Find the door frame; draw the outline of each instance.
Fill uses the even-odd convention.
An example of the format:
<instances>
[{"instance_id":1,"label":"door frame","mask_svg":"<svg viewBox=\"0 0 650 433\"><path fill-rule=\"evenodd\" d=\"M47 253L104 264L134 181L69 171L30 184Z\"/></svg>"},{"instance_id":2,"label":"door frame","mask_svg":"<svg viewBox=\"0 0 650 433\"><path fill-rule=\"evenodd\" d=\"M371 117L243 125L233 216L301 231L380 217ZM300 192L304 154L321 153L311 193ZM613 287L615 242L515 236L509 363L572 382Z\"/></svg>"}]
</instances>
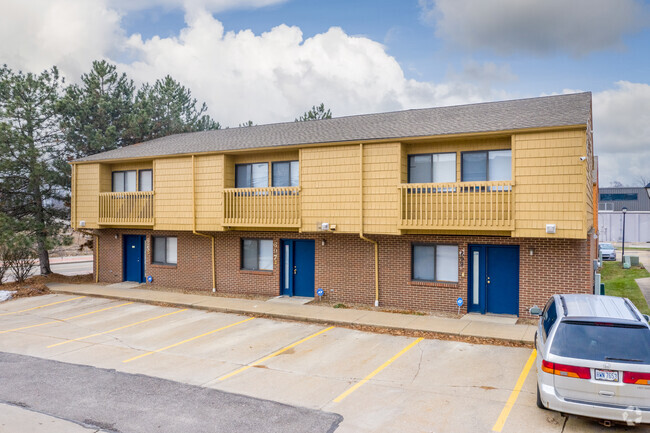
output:
<instances>
[{"instance_id":1,"label":"door frame","mask_svg":"<svg viewBox=\"0 0 650 433\"><path fill-rule=\"evenodd\" d=\"M478 244L467 244L468 257L467 260L468 265L467 292L467 313L491 314L488 302L488 293L489 287L487 283L489 269L488 256L488 249L494 249L513 248L517 251L516 274L517 285L516 304L519 305L520 291L520 262L519 257L520 245L500 245ZM473 254L474 250L479 252L479 269L478 273L479 283L478 291L479 297L479 303L473 309L473 287L474 277ZM518 311L512 315L520 316Z\"/></svg>"},{"instance_id":2,"label":"door frame","mask_svg":"<svg viewBox=\"0 0 650 433\"><path fill-rule=\"evenodd\" d=\"M122 235L122 248L123 254L122 265L122 281L128 281L126 273L127 273L127 238L131 237L135 238L139 238L140 242L140 257L141 261L140 272L140 276L139 283L144 283L145 281L146 248L146 235L134 235L130 234L128 235L124 234L126 235Z\"/></svg>"},{"instance_id":3,"label":"door frame","mask_svg":"<svg viewBox=\"0 0 650 433\"><path fill-rule=\"evenodd\" d=\"M295 262L295 248L296 242L310 242L314 247L314 272L315 270L315 240L311 239L280 239L280 277L279 281L280 287L280 295L293 297L296 296L295 289L295 274L293 271L296 265ZM291 277L288 282L288 288L285 289L286 270L288 269ZM286 254L287 249L286 246L288 246L289 257L288 258L288 267L285 262L287 253Z\"/></svg>"}]
</instances>

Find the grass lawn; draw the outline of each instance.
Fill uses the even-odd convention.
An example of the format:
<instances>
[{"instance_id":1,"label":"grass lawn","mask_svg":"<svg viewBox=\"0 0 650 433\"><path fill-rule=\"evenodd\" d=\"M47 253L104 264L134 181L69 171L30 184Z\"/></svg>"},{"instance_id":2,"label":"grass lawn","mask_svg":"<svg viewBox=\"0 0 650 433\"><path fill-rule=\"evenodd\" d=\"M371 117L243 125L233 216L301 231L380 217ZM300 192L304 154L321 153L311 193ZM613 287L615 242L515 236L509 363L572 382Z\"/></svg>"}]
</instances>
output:
<instances>
[{"instance_id":1,"label":"grass lawn","mask_svg":"<svg viewBox=\"0 0 650 433\"><path fill-rule=\"evenodd\" d=\"M634 266L629 269L623 269L620 262L604 262L601 271L601 282L605 284L605 295L626 297L632 301L643 314L650 314L650 309L645 299L638 286L634 280L639 278L650 277L650 273L641 266Z\"/></svg>"}]
</instances>

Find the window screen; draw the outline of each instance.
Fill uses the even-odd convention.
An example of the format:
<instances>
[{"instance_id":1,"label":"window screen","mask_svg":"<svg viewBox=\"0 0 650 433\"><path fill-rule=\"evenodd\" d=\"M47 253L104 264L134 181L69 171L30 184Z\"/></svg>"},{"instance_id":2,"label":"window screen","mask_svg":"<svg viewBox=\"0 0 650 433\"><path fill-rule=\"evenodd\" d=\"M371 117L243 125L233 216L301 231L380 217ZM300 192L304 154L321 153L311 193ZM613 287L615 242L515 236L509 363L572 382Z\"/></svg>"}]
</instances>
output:
<instances>
[{"instance_id":1,"label":"window screen","mask_svg":"<svg viewBox=\"0 0 650 433\"><path fill-rule=\"evenodd\" d=\"M288 187L299 186L299 168L298 161L285 161L283 162L274 162L272 165L272 183L274 187Z\"/></svg>"},{"instance_id":2,"label":"window screen","mask_svg":"<svg viewBox=\"0 0 650 433\"><path fill-rule=\"evenodd\" d=\"M462 169L461 178L463 182L486 181L506 181L511 180L512 169L511 166L511 150L496 150L494 151L462 152Z\"/></svg>"},{"instance_id":3,"label":"window screen","mask_svg":"<svg viewBox=\"0 0 650 433\"><path fill-rule=\"evenodd\" d=\"M245 270L273 270L273 240L253 239L242 239L242 243L241 252L242 256L241 261L241 268Z\"/></svg>"},{"instance_id":4,"label":"window screen","mask_svg":"<svg viewBox=\"0 0 650 433\"><path fill-rule=\"evenodd\" d=\"M153 263L160 264L169 264L173 265L177 264L177 237L153 237Z\"/></svg>"},{"instance_id":5,"label":"window screen","mask_svg":"<svg viewBox=\"0 0 650 433\"><path fill-rule=\"evenodd\" d=\"M435 183L456 182L456 153L442 153L438 154L409 155L409 183Z\"/></svg>"},{"instance_id":6,"label":"window screen","mask_svg":"<svg viewBox=\"0 0 650 433\"><path fill-rule=\"evenodd\" d=\"M136 191L136 173L135 169L130 171L117 171L112 173L112 188L113 192L131 192Z\"/></svg>"},{"instance_id":7,"label":"window screen","mask_svg":"<svg viewBox=\"0 0 650 433\"><path fill-rule=\"evenodd\" d=\"M268 187L268 163L254 163L252 164L240 164L236 165L235 178L235 184L237 188L263 188Z\"/></svg>"},{"instance_id":8,"label":"window screen","mask_svg":"<svg viewBox=\"0 0 650 433\"><path fill-rule=\"evenodd\" d=\"M433 281L458 282L458 245L449 245L413 244L412 249L412 279L420 281Z\"/></svg>"},{"instance_id":9,"label":"window screen","mask_svg":"<svg viewBox=\"0 0 650 433\"><path fill-rule=\"evenodd\" d=\"M152 170L140 170L138 174L139 176L138 186L139 191L153 191L152 176Z\"/></svg>"}]
</instances>

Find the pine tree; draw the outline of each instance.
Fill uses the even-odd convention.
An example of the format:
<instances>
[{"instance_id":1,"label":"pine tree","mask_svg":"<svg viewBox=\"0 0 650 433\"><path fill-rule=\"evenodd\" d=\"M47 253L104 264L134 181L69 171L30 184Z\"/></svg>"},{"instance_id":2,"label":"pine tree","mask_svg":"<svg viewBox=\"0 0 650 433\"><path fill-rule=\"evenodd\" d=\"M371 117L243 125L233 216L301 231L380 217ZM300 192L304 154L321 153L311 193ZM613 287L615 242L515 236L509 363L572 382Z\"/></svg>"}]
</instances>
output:
<instances>
[{"instance_id":1,"label":"pine tree","mask_svg":"<svg viewBox=\"0 0 650 433\"><path fill-rule=\"evenodd\" d=\"M312 108L301 116L295 119L296 122L303 121L317 120L326 119L332 119L331 109L325 109L324 103L322 103L318 106L312 106Z\"/></svg>"},{"instance_id":2,"label":"pine tree","mask_svg":"<svg viewBox=\"0 0 650 433\"><path fill-rule=\"evenodd\" d=\"M135 87L132 80L127 79L126 74L119 75L114 65L103 60L93 62L91 71L81 77L81 85L72 85L67 88L64 97L59 105L59 109L62 115L62 125L67 143L67 152L75 158L78 158L125 146L134 142L130 130L134 115L134 101Z\"/></svg>"},{"instance_id":3,"label":"pine tree","mask_svg":"<svg viewBox=\"0 0 650 433\"><path fill-rule=\"evenodd\" d=\"M133 122L132 135L135 142L145 141L178 133L220 129L220 124L212 119L209 115L205 114L207 107L204 102L198 109L196 99L192 98L191 91L183 86L168 75L164 79L156 81L153 86L148 84L143 85L136 94L135 107L136 115Z\"/></svg>"},{"instance_id":4,"label":"pine tree","mask_svg":"<svg viewBox=\"0 0 650 433\"><path fill-rule=\"evenodd\" d=\"M14 72L5 65L0 70L0 212L20 223L25 234L33 239L40 262L41 275L51 273L48 250L65 239L63 228L69 216L64 203L69 202L69 166L62 158L64 144L57 107L61 97L63 81L54 67L37 75L30 73Z\"/></svg>"}]
</instances>

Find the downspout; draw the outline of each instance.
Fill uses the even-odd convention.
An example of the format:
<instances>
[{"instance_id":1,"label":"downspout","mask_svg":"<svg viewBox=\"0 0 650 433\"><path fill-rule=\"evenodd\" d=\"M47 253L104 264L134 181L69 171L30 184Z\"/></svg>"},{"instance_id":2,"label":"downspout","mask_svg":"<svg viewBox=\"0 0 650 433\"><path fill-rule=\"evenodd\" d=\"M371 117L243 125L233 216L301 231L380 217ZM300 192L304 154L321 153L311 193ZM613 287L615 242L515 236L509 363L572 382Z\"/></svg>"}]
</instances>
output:
<instances>
[{"instance_id":1,"label":"downspout","mask_svg":"<svg viewBox=\"0 0 650 433\"><path fill-rule=\"evenodd\" d=\"M74 197L74 203L71 203L71 227L73 230L83 234L93 236L94 240L93 245L94 252L93 256L93 260L95 275L95 283L98 283L99 277L99 235L93 232L89 232L76 227L77 209L76 201L77 169L76 164L72 164L72 188L71 201Z\"/></svg>"},{"instance_id":2,"label":"downspout","mask_svg":"<svg viewBox=\"0 0 650 433\"><path fill-rule=\"evenodd\" d=\"M216 280L215 257L215 237L212 235L203 234L196 231L196 209L195 202L196 204L195 193L195 155L192 155L192 220L193 234L200 236L206 237L211 239L211 247L212 279L213 285L212 292L216 292Z\"/></svg>"},{"instance_id":3,"label":"downspout","mask_svg":"<svg viewBox=\"0 0 650 433\"><path fill-rule=\"evenodd\" d=\"M364 196L363 191L363 143L360 143L360 178L359 176L360 184L360 232L359 234L361 239L374 244L374 252L375 264L374 268L375 274L375 301L374 303L375 307L379 307L379 294L378 253L378 242L374 240L368 238L364 236L364 232L363 199Z\"/></svg>"}]
</instances>

